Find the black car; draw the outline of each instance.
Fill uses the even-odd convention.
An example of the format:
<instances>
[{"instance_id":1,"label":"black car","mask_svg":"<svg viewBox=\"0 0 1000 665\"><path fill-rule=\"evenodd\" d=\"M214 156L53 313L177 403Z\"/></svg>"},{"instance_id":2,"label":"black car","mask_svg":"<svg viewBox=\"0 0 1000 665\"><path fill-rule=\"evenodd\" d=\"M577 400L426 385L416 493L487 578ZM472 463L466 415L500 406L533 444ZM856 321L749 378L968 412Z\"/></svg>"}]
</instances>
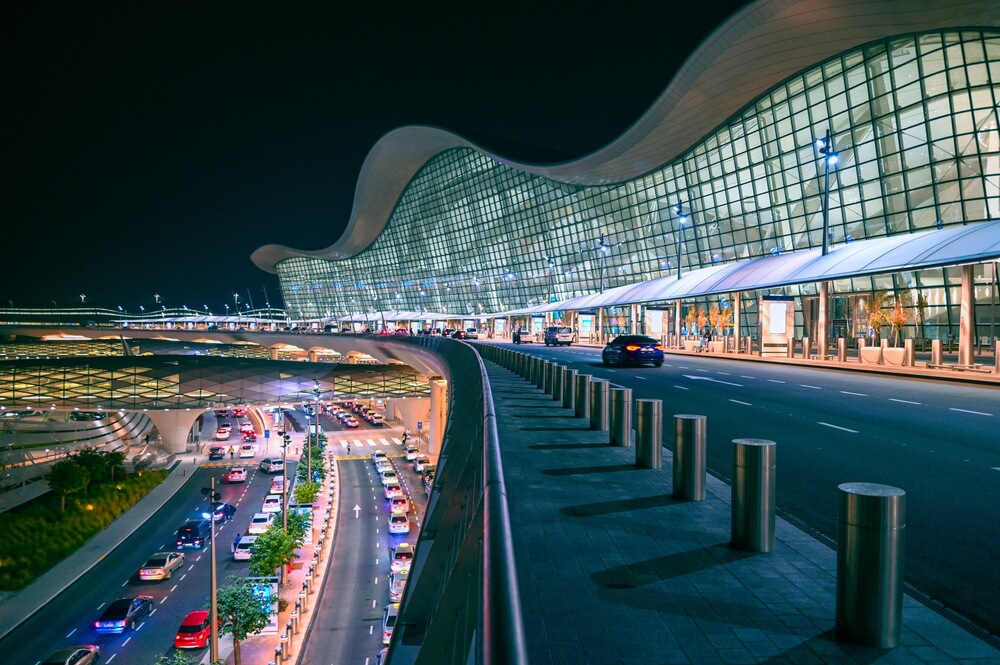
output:
<instances>
[{"instance_id":1,"label":"black car","mask_svg":"<svg viewBox=\"0 0 1000 665\"><path fill-rule=\"evenodd\" d=\"M211 447L209 450L209 460L220 460L225 458L225 447Z\"/></svg>"},{"instance_id":2,"label":"black car","mask_svg":"<svg viewBox=\"0 0 1000 665\"><path fill-rule=\"evenodd\" d=\"M613 364L619 365L652 363L656 367L660 367L663 363L663 348L658 341L651 337L640 335L622 335L611 341L602 351L602 363L606 366Z\"/></svg>"},{"instance_id":3,"label":"black car","mask_svg":"<svg viewBox=\"0 0 1000 665\"><path fill-rule=\"evenodd\" d=\"M188 519L178 530L176 541L178 548L192 547L198 548L207 543L211 536L211 526L207 519L204 518Z\"/></svg>"},{"instance_id":4,"label":"black car","mask_svg":"<svg viewBox=\"0 0 1000 665\"><path fill-rule=\"evenodd\" d=\"M234 515L235 515L236 509L232 504L220 502L213 502L212 507L213 518L217 522L225 520L226 521L231 521Z\"/></svg>"},{"instance_id":5,"label":"black car","mask_svg":"<svg viewBox=\"0 0 1000 665\"><path fill-rule=\"evenodd\" d=\"M457 339L464 339L468 338L468 334L463 330L455 330L451 335L452 338Z\"/></svg>"},{"instance_id":6,"label":"black car","mask_svg":"<svg viewBox=\"0 0 1000 665\"><path fill-rule=\"evenodd\" d=\"M130 629L134 629L139 620L148 615L152 609L152 596L142 595L133 597L121 598L108 605L101 617L94 622L95 632L118 634Z\"/></svg>"}]
</instances>

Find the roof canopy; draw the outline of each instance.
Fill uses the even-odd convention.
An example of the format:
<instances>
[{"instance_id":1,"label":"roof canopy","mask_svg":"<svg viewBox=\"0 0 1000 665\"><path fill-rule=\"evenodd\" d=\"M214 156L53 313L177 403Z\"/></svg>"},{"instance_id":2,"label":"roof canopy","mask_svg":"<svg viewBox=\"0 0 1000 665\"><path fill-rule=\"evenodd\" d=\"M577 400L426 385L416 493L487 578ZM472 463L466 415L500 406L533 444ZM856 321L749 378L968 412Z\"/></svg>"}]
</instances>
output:
<instances>
[{"instance_id":1,"label":"roof canopy","mask_svg":"<svg viewBox=\"0 0 1000 665\"><path fill-rule=\"evenodd\" d=\"M491 316L522 315L563 310L576 311L599 307L689 298L763 289L978 262L1000 258L1000 219L970 225L854 242L836 247L824 256L819 248L707 267L684 274L679 280L676 276L663 277L534 307L511 311Z\"/></svg>"}]
</instances>

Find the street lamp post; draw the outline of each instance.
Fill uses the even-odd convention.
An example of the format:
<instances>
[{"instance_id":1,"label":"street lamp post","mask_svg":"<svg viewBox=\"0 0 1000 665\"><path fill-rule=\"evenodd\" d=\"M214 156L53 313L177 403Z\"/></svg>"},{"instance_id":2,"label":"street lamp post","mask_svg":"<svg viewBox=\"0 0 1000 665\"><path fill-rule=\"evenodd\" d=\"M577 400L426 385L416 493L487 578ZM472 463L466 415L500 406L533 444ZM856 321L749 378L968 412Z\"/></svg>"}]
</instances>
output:
<instances>
[{"instance_id":1,"label":"street lamp post","mask_svg":"<svg viewBox=\"0 0 1000 665\"><path fill-rule=\"evenodd\" d=\"M678 231L677 238L677 247L676 251L677 261L677 278L680 279L682 275L682 249L684 228L688 218L683 212L683 201L674 206L674 210L677 216Z\"/></svg>"},{"instance_id":2,"label":"street lamp post","mask_svg":"<svg viewBox=\"0 0 1000 665\"><path fill-rule=\"evenodd\" d=\"M823 156L824 170L824 181L822 205L822 256L828 255L830 241L829 220L829 196L830 166L835 167L838 161L838 154L834 149L833 138L828 127L824 138L816 141L817 151ZM826 360L828 304L828 282L821 282L819 286L819 308L817 326L817 348L820 359ZM809 351L805 350L805 355L809 357Z\"/></svg>"},{"instance_id":3,"label":"street lamp post","mask_svg":"<svg viewBox=\"0 0 1000 665\"><path fill-rule=\"evenodd\" d=\"M211 624L210 635L210 663L218 661L218 632L217 579L214 508L213 503L222 496L215 493L215 479L213 475L209 488L203 488L201 493L209 495L209 509L207 515L210 525L210 620Z\"/></svg>"}]
</instances>

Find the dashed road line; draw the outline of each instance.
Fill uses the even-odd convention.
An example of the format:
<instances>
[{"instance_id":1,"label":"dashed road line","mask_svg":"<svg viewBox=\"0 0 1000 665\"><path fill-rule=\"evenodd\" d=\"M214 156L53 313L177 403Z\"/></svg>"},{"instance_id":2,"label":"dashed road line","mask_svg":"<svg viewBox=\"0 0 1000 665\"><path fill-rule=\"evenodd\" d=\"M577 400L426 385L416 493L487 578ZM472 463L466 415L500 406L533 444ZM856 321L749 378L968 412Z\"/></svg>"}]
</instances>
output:
<instances>
[{"instance_id":1,"label":"dashed road line","mask_svg":"<svg viewBox=\"0 0 1000 665\"><path fill-rule=\"evenodd\" d=\"M745 375L739 375L739 378L754 379L757 377Z\"/></svg>"},{"instance_id":2,"label":"dashed road line","mask_svg":"<svg viewBox=\"0 0 1000 665\"><path fill-rule=\"evenodd\" d=\"M821 390L822 388L820 387L807 384L799 384L799 386L804 388Z\"/></svg>"},{"instance_id":3,"label":"dashed road line","mask_svg":"<svg viewBox=\"0 0 1000 665\"><path fill-rule=\"evenodd\" d=\"M949 410L959 412L977 415L987 416L991 417L995 414L977 411L951 407Z\"/></svg>"},{"instance_id":4,"label":"dashed road line","mask_svg":"<svg viewBox=\"0 0 1000 665\"><path fill-rule=\"evenodd\" d=\"M728 401L739 404L749 406L753 406L750 403L734 399L728 399Z\"/></svg>"},{"instance_id":5,"label":"dashed road line","mask_svg":"<svg viewBox=\"0 0 1000 665\"><path fill-rule=\"evenodd\" d=\"M647 377L639 376L635 376L635 378L643 380L647 380Z\"/></svg>"},{"instance_id":6,"label":"dashed road line","mask_svg":"<svg viewBox=\"0 0 1000 665\"><path fill-rule=\"evenodd\" d=\"M846 391L841 390L840 393L848 395L858 396L862 396L866 397L869 395L865 394L856 392Z\"/></svg>"},{"instance_id":7,"label":"dashed road line","mask_svg":"<svg viewBox=\"0 0 1000 665\"><path fill-rule=\"evenodd\" d=\"M858 431L851 429L835 425L820 421L818 421L818 424L831 428L844 431L851 433L858 433Z\"/></svg>"},{"instance_id":8,"label":"dashed road line","mask_svg":"<svg viewBox=\"0 0 1000 665\"><path fill-rule=\"evenodd\" d=\"M122 644L122 647L126 646L129 642L131 640L131 636L130 636L124 640Z\"/></svg>"},{"instance_id":9,"label":"dashed road line","mask_svg":"<svg viewBox=\"0 0 1000 665\"><path fill-rule=\"evenodd\" d=\"M889 402L890 401L901 403L916 405L922 405L922 403L920 402L908 400L892 398L889 398Z\"/></svg>"},{"instance_id":10,"label":"dashed road line","mask_svg":"<svg viewBox=\"0 0 1000 665\"><path fill-rule=\"evenodd\" d=\"M672 386L674 387L683 390L689 390L689 388L687 387L676 385Z\"/></svg>"},{"instance_id":11,"label":"dashed road line","mask_svg":"<svg viewBox=\"0 0 1000 665\"><path fill-rule=\"evenodd\" d=\"M66 636L66 638L68 638L75 633L77 629L75 628L69 632ZM103 604L96 609L100 609L105 604L101 603Z\"/></svg>"},{"instance_id":12,"label":"dashed road line","mask_svg":"<svg viewBox=\"0 0 1000 665\"><path fill-rule=\"evenodd\" d=\"M769 379L767 380L770 382L781 384L785 384L786 382L781 380Z\"/></svg>"}]
</instances>

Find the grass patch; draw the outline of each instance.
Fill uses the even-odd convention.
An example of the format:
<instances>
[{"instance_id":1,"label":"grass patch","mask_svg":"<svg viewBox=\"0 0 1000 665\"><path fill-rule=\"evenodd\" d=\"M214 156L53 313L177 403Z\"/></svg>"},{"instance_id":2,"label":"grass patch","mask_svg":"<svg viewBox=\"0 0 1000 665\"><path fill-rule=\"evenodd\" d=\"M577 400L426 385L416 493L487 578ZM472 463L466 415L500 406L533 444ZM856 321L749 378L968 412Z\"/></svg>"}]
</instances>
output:
<instances>
[{"instance_id":1,"label":"grass patch","mask_svg":"<svg viewBox=\"0 0 1000 665\"><path fill-rule=\"evenodd\" d=\"M60 495L50 492L0 515L0 533L5 534L0 540L0 590L21 590L54 565L74 552L89 539L105 528L164 480L169 471L160 470L136 473L116 483L103 483L92 486L88 492L74 494L67 498L65 512L60 511Z\"/></svg>"}]
</instances>

